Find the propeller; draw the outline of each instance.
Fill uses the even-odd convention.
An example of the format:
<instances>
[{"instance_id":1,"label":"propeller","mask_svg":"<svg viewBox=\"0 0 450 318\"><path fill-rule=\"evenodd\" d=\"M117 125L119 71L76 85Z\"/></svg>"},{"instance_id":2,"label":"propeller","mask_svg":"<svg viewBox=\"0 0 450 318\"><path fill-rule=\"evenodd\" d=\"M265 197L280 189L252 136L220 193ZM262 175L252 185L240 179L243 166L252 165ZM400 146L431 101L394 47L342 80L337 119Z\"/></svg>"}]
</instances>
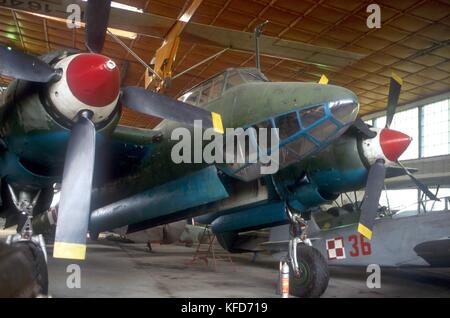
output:
<instances>
[{"instance_id":1,"label":"propeller","mask_svg":"<svg viewBox=\"0 0 450 318\"><path fill-rule=\"evenodd\" d=\"M53 255L56 258L84 259L86 251L86 237L89 220L92 181L94 169L95 149L95 127L90 117L89 111L81 111L78 121L74 124L68 146L64 168L61 194ZM206 127L213 127L218 133L223 133L223 129L220 115L174 100L169 97L154 93L138 87L127 87L122 90L121 102L133 109L142 113L158 117L177 121L182 123L193 124L195 119L200 119Z\"/></svg>"},{"instance_id":2,"label":"propeller","mask_svg":"<svg viewBox=\"0 0 450 318\"><path fill-rule=\"evenodd\" d=\"M92 183L94 168L96 128L91 119L93 115L91 111L81 109L73 126L67 148L63 174L61 195L59 207L53 256L57 258L84 259L86 251L86 237L89 219ZM120 102L141 113L194 126L195 120L202 120L203 128L211 128L220 133L224 132L220 115L156 93L137 87L126 87L121 90ZM38 58L0 46L0 74L31 82L49 83L60 80L62 75L62 70L56 69ZM89 0L87 4L86 17L86 46L91 52L100 53L104 44L107 29L111 0Z\"/></svg>"},{"instance_id":3,"label":"propeller","mask_svg":"<svg viewBox=\"0 0 450 318\"><path fill-rule=\"evenodd\" d=\"M0 74L18 79L35 82L46 83L59 80L61 76L60 71L53 68L43 61L38 58L0 45Z\"/></svg>"},{"instance_id":4,"label":"propeller","mask_svg":"<svg viewBox=\"0 0 450 318\"><path fill-rule=\"evenodd\" d=\"M87 2L86 15L86 29L85 38L86 46L91 52L96 53L101 53L105 40L109 17L111 4L111 0L91 0Z\"/></svg>"},{"instance_id":5,"label":"propeller","mask_svg":"<svg viewBox=\"0 0 450 318\"><path fill-rule=\"evenodd\" d=\"M406 150L411 140L408 136L399 132L389 129L395 115L402 84L402 79L393 72L390 82L387 110L386 124L385 129L380 131L380 141L381 147L387 159L394 162L404 170L405 174L409 176L419 189L425 193L427 197L433 200L439 200L428 188L428 187L412 175L412 173L402 164L398 161L398 157ZM357 231L367 238L371 240L373 227L377 213L379 200L384 186L384 181L386 174L385 160L379 159L370 167L366 184L364 199L361 208L361 213ZM361 121L356 128L359 132L364 132ZM371 138L366 131L363 136Z\"/></svg>"},{"instance_id":6,"label":"propeller","mask_svg":"<svg viewBox=\"0 0 450 318\"><path fill-rule=\"evenodd\" d=\"M94 169L95 147L95 127L90 118L89 111L81 111L78 121L74 124L68 146L64 168L61 194L53 255L56 258L84 259L86 251L86 237L89 220L92 181ZM169 97L154 93L138 87L127 87L122 90L121 102L133 109L142 113L193 125L195 119L201 120L205 127L213 127L218 133L224 133L220 115L174 100Z\"/></svg>"}]
</instances>

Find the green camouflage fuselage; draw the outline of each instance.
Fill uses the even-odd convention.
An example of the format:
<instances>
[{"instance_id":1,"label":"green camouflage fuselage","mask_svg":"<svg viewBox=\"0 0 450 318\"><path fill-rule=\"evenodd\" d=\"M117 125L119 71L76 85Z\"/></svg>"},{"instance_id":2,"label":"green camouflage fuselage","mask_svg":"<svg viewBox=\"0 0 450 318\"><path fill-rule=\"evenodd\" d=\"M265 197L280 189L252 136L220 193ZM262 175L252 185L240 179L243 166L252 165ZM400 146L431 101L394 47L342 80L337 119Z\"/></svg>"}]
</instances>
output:
<instances>
[{"instance_id":1,"label":"green camouflage fuselage","mask_svg":"<svg viewBox=\"0 0 450 318\"><path fill-rule=\"evenodd\" d=\"M358 110L357 98L352 92L337 86L308 83L275 83L262 81L242 84L223 92L221 96L205 105L207 109L221 114L224 128L248 127L263 122L270 122L280 129L290 129L289 125L278 123L278 119L288 114L296 114L300 123L314 112L320 111L322 118L315 116L309 126L299 127L293 136L280 141L284 150L280 151L281 170L272 179L282 200L295 200L295 194L286 192L287 186L294 184L307 172L330 194L338 193L345 189L363 186L366 170L357 154L354 138L339 138L355 120ZM92 210L134 195L206 168L207 163L187 163L175 164L171 158L172 147L177 141L171 139L172 131L181 125L170 121L164 121L153 130L144 130L117 126L120 115L120 106L107 124L97 128L97 150L92 203ZM51 188L53 183L61 181L65 150L70 133L69 126L53 111L46 98L46 86L15 81L8 90L5 103L0 110L3 146L0 169L2 180L17 187ZM268 176L247 173L245 168L238 172L223 165L217 165L223 177L236 182L248 182ZM305 143L312 145L306 153L297 149L305 148ZM330 176L335 178L336 183L326 181ZM345 105L339 105L339 101L347 101ZM191 131L195 129L184 127Z\"/></svg>"}]
</instances>

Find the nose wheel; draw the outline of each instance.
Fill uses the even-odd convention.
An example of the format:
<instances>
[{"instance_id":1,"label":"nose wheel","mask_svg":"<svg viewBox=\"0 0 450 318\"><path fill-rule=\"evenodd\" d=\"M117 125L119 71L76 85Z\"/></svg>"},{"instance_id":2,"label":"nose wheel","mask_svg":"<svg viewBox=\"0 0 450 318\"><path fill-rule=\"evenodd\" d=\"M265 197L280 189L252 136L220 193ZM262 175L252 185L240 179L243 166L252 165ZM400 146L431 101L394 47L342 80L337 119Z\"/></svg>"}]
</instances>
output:
<instances>
[{"instance_id":1,"label":"nose wheel","mask_svg":"<svg viewBox=\"0 0 450 318\"><path fill-rule=\"evenodd\" d=\"M286 212L291 223L290 230L290 237L287 259L290 268L289 275L289 293L294 296L303 298L320 297L325 291L328 285L329 277L328 265L322 254L316 249L312 245L306 234L307 225L307 221L302 218L300 214L292 212L291 208L286 203Z\"/></svg>"}]
</instances>

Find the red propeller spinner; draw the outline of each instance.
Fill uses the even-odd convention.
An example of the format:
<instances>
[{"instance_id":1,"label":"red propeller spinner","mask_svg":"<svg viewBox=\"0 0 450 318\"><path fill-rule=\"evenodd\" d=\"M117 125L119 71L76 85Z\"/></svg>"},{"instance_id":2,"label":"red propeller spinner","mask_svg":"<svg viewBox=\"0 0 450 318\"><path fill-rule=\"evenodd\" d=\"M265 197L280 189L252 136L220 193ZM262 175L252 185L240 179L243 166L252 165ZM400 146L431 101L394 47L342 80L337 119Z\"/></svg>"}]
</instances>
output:
<instances>
[{"instance_id":1,"label":"red propeller spinner","mask_svg":"<svg viewBox=\"0 0 450 318\"><path fill-rule=\"evenodd\" d=\"M387 128L381 130L379 139L381 148L386 158L391 161L397 161L400 156L404 153L412 141L411 137L401 132Z\"/></svg>"},{"instance_id":2,"label":"red propeller spinner","mask_svg":"<svg viewBox=\"0 0 450 318\"><path fill-rule=\"evenodd\" d=\"M93 114L92 121L98 123L106 120L116 107L119 98L120 90L120 73L118 68L112 60L105 56L98 54L84 53L69 56L57 63L54 67L62 69L62 79L50 85L50 98L53 104L61 114L70 120L74 120L79 112L84 109L90 110Z\"/></svg>"},{"instance_id":3,"label":"red propeller spinner","mask_svg":"<svg viewBox=\"0 0 450 318\"><path fill-rule=\"evenodd\" d=\"M119 93L120 87L120 74L118 68L114 62L105 56L97 54L81 54L73 58L69 64L66 71L67 83L73 95L87 105L95 107L103 107L108 105L115 101Z\"/></svg>"}]
</instances>

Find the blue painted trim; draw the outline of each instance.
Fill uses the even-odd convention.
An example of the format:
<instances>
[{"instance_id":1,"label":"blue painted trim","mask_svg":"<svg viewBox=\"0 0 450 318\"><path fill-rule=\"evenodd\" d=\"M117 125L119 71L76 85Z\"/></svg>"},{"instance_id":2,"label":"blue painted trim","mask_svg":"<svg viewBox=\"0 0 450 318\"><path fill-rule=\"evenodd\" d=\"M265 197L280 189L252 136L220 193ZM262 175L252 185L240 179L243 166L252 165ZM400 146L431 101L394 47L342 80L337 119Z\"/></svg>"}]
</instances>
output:
<instances>
[{"instance_id":1,"label":"blue painted trim","mask_svg":"<svg viewBox=\"0 0 450 318\"><path fill-rule=\"evenodd\" d=\"M310 155L329 145L330 142L335 139L341 129L350 125L348 124L343 124L333 116L330 107L331 102L323 103L311 105L297 110L280 113L275 116L269 117L256 123L249 124L243 127L244 130L255 125L268 121L272 123L272 128L276 128L275 119L295 112L299 126L299 131L280 141L278 150L282 148L288 144L302 137L305 138L315 145L315 149L306 155ZM324 111L324 116L306 128L302 127L300 112L307 111L307 110L322 106ZM310 134L311 131L327 121L329 121L334 124L336 128L333 134L323 141L319 141ZM231 174L235 174L253 163L248 163L231 172ZM261 150L257 144L258 158ZM273 152L275 148L271 148L269 151L269 155ZM305 157L296 156L300 159Z\"/></svg>"},{"instance_id":2,"label":"blue painted trim","mask_svg":"<svg viewBox=\"0 0 450 318\"><path fill-rule=\"evenodd\" d=\"M229 194L218 176L216 167L213 165L203 169L132 196L107 205L92 212L90 222L90 229L99 232L145 221L182 211L191 208L227 198Z\"/></svg>"},{"instance_id":3,"label":"blue painted trim","mask_svg":"<svg viewBox=\"0 0 450 318\"><path fill-rule=\"evenodd\" d=\"M270 226L270 225L283 223L288 221L285 211L285 205L282 201L274 203L266 204L241 210L241 211L232 214L220 216L212 222L212 229L214 233L235 232L251 229L261 228Z\"/></svg>"}]
</instances>

